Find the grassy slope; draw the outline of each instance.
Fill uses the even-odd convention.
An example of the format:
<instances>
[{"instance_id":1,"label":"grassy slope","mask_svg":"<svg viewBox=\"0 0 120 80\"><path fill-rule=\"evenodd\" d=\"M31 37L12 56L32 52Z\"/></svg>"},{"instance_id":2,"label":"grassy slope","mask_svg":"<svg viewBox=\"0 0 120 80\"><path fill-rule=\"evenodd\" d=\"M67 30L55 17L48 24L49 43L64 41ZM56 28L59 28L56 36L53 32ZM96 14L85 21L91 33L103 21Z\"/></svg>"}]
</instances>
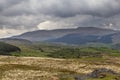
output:
<instances>
[{"instance_id":1,"label":"grassy slope","mask_svg":"<svg viewBox=\"0 0 120 80\"><path fill-rule=\"evenodd\" d=\"M38 50L33 49L28 47L22 46L20 46L21 50L21 52L20 53L16 52L10 53L14 56L24 56L31 57L29 56L39 57L43 57L47 55L49 53L45 52L42 52Z\"/></svg>"},{"instance_id":2,"label":"grassy slope","mask_svg":"<svg viewBox=\"0 0 120 80\"><path fill-rule=\"evenodd\" d=\"M10 53L14 56L22 56L31 57L29 56L34 57L45 57L48 53L49 55L48 51L49 53L49 48L48 50L46 46L41 46L39 44L39 46L36 44L26 44L28 45L24 44L19 45L17 44L13 44L17 46L21 49L21 51L19 54L18 52ZM41 48L42 47L43 50L44 48L44 51L41 51ZM39 48L40 48L40 49L39 50Z\"/></svg>"},{"instance_id":3,"label":"grassy slope","mask_svg":"<svg viewBox=\"0 0 120 80\"><path fill-rule=\"evenodd\" d=\"M56 58L76 58L89 57L87 58L92 57L94 58L95 57L102 57L100 58L108 56L109 57L120 57L120 50L117 50L103 47L99 48L91 47L84 47L82 48L64 48L56 51L48 55L51 57Z\"/></svg>"},{"instance_id":4,"label":"grassy slope","mask_svg":"<svg viewBox=\"0 0 120 80\"><path fill-rule=\"evenodd\" d=\"M30 57L28 56L37 57L49 57L46 55L52 54L50 53L54 53L60 50L64 50L64 49L68 48L72 49L75 48L75 47L67 46L58 45L44 44L37 44L39 43L35 44L23 45L16 45L21 49L21 53L16 52L12 53L12 55L19 56L26 56ZM82 48L76 47L76 48L80 49L79 50L79 52L91 53L95 53L99 52L104 54L110 56L120 57L120 50L116 50L108 48L102 47L95 47L97 48L91 47L82 47ZM70 54L66 53L64 54L68 54L68 55ZM57 52L56 54L58 54Z\"/></svg>"},{"instance_id":5,"label":"grassy slope","mask_svg":"<svg viewBox=\"0 0 120 80\"><path fill-rule=\"evenodd\" d=\"M29 56L36 57L49 57L47 55L51 53L52 52L53 52L62 48L70 47L71 46L66 46L60 45L54 44L56 45L45 43L35 43L31 44L14 44L14 45L19 47L21 50L21 52L19 53L16 52L12 53L11 54L15 56L22 56L31 57Z\"/></svg>"},{"instance_id":6,"label":"grassy slope","mask_svg":"<svg viewBox=\"0 0 120 80\"><path fill-rule=\"evenodd\" d=\"M120 55L120 50L114 50L107 48L99 48L101 47L92 48L82 47L81 49L79 46L75 46L61 45L56 44L44 43L37 42L35 43L21 43L23 42L19 43L13 43L15 42L11 43L11 44L16 46L20 48L21 50L21 52L13 52L10 54L17 56L22 56L31 57L29 56L34 57L50 57L48 55L54 52L58 52L56 51L61 50L67 48L71 48L69 49L76 48L80 48L80 53L81 52L90 53L88 52L95 53L96 52L107 53L107 55L112 56L118 57L117 56L119 57ZM68 54L68 55L70 54L66 53L64 54Z\"/></svg>"}]
</instances>

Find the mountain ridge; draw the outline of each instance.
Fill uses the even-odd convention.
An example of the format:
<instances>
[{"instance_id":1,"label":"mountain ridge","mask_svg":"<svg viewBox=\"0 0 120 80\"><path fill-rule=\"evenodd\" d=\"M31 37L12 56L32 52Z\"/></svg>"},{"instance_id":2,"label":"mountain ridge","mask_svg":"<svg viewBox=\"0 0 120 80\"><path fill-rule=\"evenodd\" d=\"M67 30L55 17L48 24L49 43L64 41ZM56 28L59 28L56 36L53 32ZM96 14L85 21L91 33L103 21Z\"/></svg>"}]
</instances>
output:
<instances>
[{"instance_id":1,"label":"mountain ridge","mask_svg":"<svg viewBox=\"0 0 120 80\"><path fill-rule=\"evenodd\" d=\"M32 41L44 41L52 39L54 39L62 37L66 35L77 33L87 35L89 34L94 35L99 35L100 36L107 35L119 32L119 31L114 30L110 29L103 28L91 27L80 27L76 28L66 29L62 29L48 30L40 30L28 32L22 34L17 36L13 36L12 38L24 39Z\"/></svg>"}]
</instances>

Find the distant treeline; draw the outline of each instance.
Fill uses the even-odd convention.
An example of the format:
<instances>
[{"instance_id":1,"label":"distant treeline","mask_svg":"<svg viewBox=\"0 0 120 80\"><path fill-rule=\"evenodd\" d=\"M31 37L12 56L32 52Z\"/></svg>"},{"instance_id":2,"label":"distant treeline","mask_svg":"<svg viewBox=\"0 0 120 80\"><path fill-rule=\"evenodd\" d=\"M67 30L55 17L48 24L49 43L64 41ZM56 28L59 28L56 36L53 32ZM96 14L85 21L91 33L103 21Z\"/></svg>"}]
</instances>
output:
<instances>
[{"instance_id":1,"label":"distant treeline","mask_svg":"<svg viewBox=\"0 0 120 80\"><path fill-rule=\"evenodd\" d=\"M17 47L6 43L0 42L0 55L10 55L11 52L20 52L21 51L20 48Z\"/></svg>"},{"instance_id":2,"label":"distant treeline","mask_svg":"<svg viewBox=\"0 0 120 80\"><path fill-rule=\"evenodd\" d=\"M61 49L52 53L49 55L48 56L56 58L75 58L88 57L100 57L103 55L98 51L97 51L90 49L86 49L72 48L63 48L65 49Z\"/></svg>"},{"instance_id":3,"label":"distant treeline","mask_svg":"<svg viewBox=\"0 0 120 80\"><path fill-rule=\"evenodd\" d=\"M120 50L112 49L104 47L94 48L96 47L87 47L85 48L65 48L55 51L48 55L49 57L58 58L75 58L90 57L100 57L98 58L105 56L105 55L108 56L120 56Z\"/></svg>"}]
</instances>

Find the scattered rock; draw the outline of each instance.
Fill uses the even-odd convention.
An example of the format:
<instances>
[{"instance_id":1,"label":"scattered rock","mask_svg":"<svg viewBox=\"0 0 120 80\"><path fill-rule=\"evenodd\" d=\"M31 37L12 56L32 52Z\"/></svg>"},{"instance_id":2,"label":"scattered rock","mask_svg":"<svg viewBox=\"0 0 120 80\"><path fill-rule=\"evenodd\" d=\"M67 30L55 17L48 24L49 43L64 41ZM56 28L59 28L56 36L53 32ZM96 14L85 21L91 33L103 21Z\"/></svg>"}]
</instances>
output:
<instances>
[{"instance_id":1,"label":"scattered rock","mask_svg":"<svg viewBox=\"0 0 120 80\"><path fill-rule=\"evenodd\" d=\"M99 69L94 70L91 74L89 74L87 75L93 78L95 78L102 77L100 78L105 77L106 77L105 74L109 74L116 75L118 74L113 71L109 69L103 68Z\"/></svg>"},{"instance_id":2,"label":"scattered rock","mask_svg":"<svg viewBox=\"0 0 120 80\"><path fill-rule=\"evenodd\" d=\"M120 74L117 73L109 69L103 68L99 68L101 69L97 69L92 72L92 73L82 76L75 76L75 80L85 80L89 78L105 78L108 74L117 76L115 78L115 80L119 80L120 78Z\"/></svg>"}]
</instances>

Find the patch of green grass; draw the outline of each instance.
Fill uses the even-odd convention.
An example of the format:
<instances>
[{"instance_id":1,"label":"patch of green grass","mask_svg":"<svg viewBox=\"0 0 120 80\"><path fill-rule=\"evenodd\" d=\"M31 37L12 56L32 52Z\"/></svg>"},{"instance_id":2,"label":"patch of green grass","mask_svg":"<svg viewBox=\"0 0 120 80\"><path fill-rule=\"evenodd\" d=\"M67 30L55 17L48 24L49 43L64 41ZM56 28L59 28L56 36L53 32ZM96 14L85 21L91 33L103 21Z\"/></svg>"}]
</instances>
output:
<instances>
[{"instance_id":1,"label":"patch of green grass","mask_svg":"<svg viewBox=\"0 0 120 80\"><path fill-rule=\"evenodd\" d=\"M19 52L16 52L10 53L14 56L21 56L34 57L46 57L46 55L50 54L46 52L40 52L42 51L29 47L21 46L20 49L21 47L21 52L17 53Z\"/></svg>"},{"instance_id":2,"label":"patch of green grass","mask_svg":"<svg viewBox=\"0 0 120 80\"><path fill-rule=\"evenodd\" d=\"M76 74L62 74L58 76L59 77L59 80L75 80L75 78L74 77ZM77 74L78 75L78 74Z\"/></svg>"},{"instance_id":3,"label":"patch of green grass","mask_svg":"<svg viewBox=\"0 0 120 80\"><path fill-rule=\"evenodd\" d=\"M106 77L102 78L91 78L85 80L118 80L117 76L108 74Z\"/></svg>"},{"instance_id":4,"label":"patch of green grass","mask_svg":"<svg viewBox=\"0 0 120 80\"><path fill-rule=\"evenodd\" d=\"M56 58L76 58L89 57L102 57L102 54L98 51L95 50L91 48L65 48L58 50L48 55L48 56Z\"/></svg>"},{"instance_id":5,"label":"patch of green grass","mask_svg":"<svg viewBox=\"0 0 120 80\"><path fill-rule=\"evenodd\" d=\"M55 44L54 45L52 44L48 44L42 43L44 44L40 43L42 44L38 43L33 43L35 44L27 45L17 45L21 50L21 52L12 52L11 54L14 56L19 56L34 57L47 57L62 58L81 58L83 57L92 58L90 57L95 58L93 57L97 58L95 57L100 58L98 57L102 58L103 56L107 56L120 57L120 50L117 50L105 47L83 47L75 46L77 47L70 46L72 47L68 46L63 46Z\"/></svg>"},{"instance_id":6,"label":"patch of green grass","mask_svg":"<svg viewBox=\"0 0 120 80\"><path fill-rule=\"evenodd\" d=\"M72 77L63 77L65 78L60 78L60 80L76 80Z\"/></svg>"}]
</instances>

